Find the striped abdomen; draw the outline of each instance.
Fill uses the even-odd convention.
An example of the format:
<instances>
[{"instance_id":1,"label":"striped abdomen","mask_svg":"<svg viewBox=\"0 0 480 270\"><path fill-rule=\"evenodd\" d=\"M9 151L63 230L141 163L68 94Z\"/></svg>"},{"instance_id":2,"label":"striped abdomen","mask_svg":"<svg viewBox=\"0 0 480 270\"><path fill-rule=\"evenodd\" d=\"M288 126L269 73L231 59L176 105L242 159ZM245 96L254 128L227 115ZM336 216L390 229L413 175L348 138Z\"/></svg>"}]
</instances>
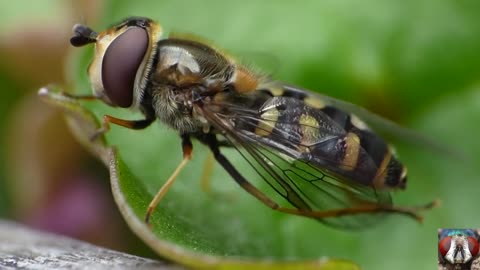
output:
<instances>
[{"instance_id":1,"label":"striped abdomen","mask_svg":"<svg viewBox=\"0 0 480 270\"><path fill-rule=\"evenodd\" d=\"M294 92L284 91L281 96L259 94L255 101L257 108L255 115L247 119L241 119L235 124L237 130L243 130L253 133L264 143L286 154L305 161L309 161L313 165L334 175L365 185L372 186L376 188L404 188L406 181L406 169L396 158L390 148L384 140L368 128L366 124L354 115L345 112L335 107L330 106L315 97L311 97L301 92ZM254 107L254 103L247 106Z\"/></svg>"}]
</instances>

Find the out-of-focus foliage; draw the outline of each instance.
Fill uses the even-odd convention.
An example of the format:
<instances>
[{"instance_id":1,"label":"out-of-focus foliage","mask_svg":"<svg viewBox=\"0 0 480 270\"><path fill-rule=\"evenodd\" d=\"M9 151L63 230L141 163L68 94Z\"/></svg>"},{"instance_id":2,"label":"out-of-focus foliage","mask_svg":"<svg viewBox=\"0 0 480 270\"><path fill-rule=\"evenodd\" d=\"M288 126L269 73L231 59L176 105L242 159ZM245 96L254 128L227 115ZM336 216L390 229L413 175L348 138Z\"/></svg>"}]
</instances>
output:
<instances>
[{"instance_id":1,"label":"out-of-focus foliage","mask_svg":"<svg viewBox=\"0 0 480 270\"><path fill-rule=\"evenodd\" d=\"M8 103L15 99L18 94L19 90L15 88L15 84L11 82L8 78L4 76L4 72L0 68L0 81L2 85L1 89L5 92L8 88L8 93L2 94L1 98L0 111L0 121L4 122L7 114L11 107L12 106L8 106ZM9 201L8 194L6 191L6 181L2 180L0 182L0 215L4 215L8 213L8 207ZM4 147L2 147L0 151L0 179L6 179L5 171L6 157L4 150L3 152ZM0 125L0 134L5 134L5 127Z\"/></svg>"},{"instance_id":2,"label":"out-of-focus foliage","mask_svg":"<svg viewBox=\"0 0 480 270\"><path fill-rule=\"evenodd\" d=\"M20 49L29 50L25 43L21 41L21 35L17 32L11 31L16 27L27 24L30 19L34 20L45 15L47 10L54 10L56 5L51 1L42 4L36 3L30 5L31 9L27 9L26 5L17 3L9 2L2 3L0 13L0 57L3 61L0 61L0 121L2 124L0 127L0 134L7 134L15 103L21 96L25 94L32 85L37 77L33 78L22 72L22 60L27 60L28 53L24 54L26 56L17 63L14 55L23 55L19 53ZM6 138L3 135L0 142L0 215L3 216L9 212L9 203L10 201L5 179L7 179L6 167L9 162L9 158L7 154ZM27 41L26 37L23 41Z\"/></svg>"},{"instance_id":3,"label":"out-of-focus foliage","mask_svg":"<svg viewBox=\"0 0 480 270\"><path fill-rule=\"evenodd\" d=\"M195 144L194 161L181 175L153 218L157 236L188 249L210 254L259 258L315 259L324 256L353 260L365 269L428 269L436 264L436 229L440 227L478 227L476 200L480 184L477 170L479 162L480 146L477 142L478 118L480 111L479 79L480 69L480 1L445 1L429 0L385 1L379 0L351 1L192 1L180 0L160 1L152 0L140 2L117 0L105 3L95 27L98 31L130 15L147 16L160 21L166 32L175 31L193 33L213 41L216 45L245 58L248 63L261 62L261 58L249 57L264 53L277 59L278 64L271 69L275 78L357 103L415 129L467 154L467 159L427 152L402 144L397 147L400 157L409 168L409 184L407 190L395 195L395 202L406 205L414 205L438 198L443 201L442 207L425 214L425 222L421 225L402 217L392 217L375 227L361 232L347 232L331 229L312 220L278 214L264 207L234 184L224 172L217 167L212 180L214 197L201 192L198 181L206 152L204 147ZM119 146L119 155L129 169L124 172L132 175L133 187L143 188L152 195L180 161L181 155L179 141L176 134L154 125L145 131L137 132L114 127L107 137L109 143ZM85 49L69 67L68 71L77 92L89 92L85 71L90 50ZM87 104L99 116L107 112L118 117L133 118L140 117L127 111L112 110L101 104ZM146 198L133 198L132 207L141 215L146 203Z\"/></svg>"}]
</instances>

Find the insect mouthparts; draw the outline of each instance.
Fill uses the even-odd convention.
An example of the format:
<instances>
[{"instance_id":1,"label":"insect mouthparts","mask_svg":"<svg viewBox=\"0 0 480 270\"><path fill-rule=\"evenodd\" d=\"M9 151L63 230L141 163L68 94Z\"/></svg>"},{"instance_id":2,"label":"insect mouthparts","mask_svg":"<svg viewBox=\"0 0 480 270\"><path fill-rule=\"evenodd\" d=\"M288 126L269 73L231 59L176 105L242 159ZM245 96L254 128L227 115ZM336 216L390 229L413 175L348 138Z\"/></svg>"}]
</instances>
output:
<instances>
[{"instance_id":1,"label":"insect mouthparts","mask_svg":"<svg viewBox=\"0 0 480 270\"><path fill-rule=\"evenodd\" d=\"M80 24L75 24L73 27L72 32L73 30L74 35L70 40L71 45L75 46L76 47L80 47L86 45L90 43L95 43L98 35L97 33L87 26Z\"/></svg>"}]
</instances>

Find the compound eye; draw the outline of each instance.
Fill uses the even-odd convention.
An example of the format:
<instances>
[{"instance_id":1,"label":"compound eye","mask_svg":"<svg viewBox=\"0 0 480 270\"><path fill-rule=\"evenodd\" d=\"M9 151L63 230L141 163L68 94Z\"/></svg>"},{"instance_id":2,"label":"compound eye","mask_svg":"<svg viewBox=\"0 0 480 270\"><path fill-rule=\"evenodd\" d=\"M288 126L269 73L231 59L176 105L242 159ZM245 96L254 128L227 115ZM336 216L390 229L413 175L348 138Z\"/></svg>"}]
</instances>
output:
<instances>
[{"instance_id":1,"label":"compound eye","mask_svg":"<svg viewBox=\"0 0 480 270\"><path fill-rule=\"evenodd\" d=\"M451 242L451 237L449 236L446 237L440 240L439 245L438 243L438 248L442 256L445 257L445 256L448 252L450 250Z\"/></svg>"},{"instance_id":2,"label":"compound eye","mask_svg":"<svg viewBox=\"0 0 480 270\"><path fill-rule=\"evenodd\" d=\"M122 107L128 107L132 105L135 78L139 67L147 50L148 44L148 34L143 28L135 27L127 30L112 42L107 49L104 55L102 66L102 78L103 86L108 97L115 105Z\"/></svg>"},{"instance_id":3,"label":"compound eye","mask_svg":"<svg viewBox=\"0 0 480 270\"><path fill-rule=\"evenodd\" d=\"M473 257L474 257L478 254L479 250L479 242L473 237L468 237L468 244L469 250L472 256Z\"/></svg>"}]
</instances>

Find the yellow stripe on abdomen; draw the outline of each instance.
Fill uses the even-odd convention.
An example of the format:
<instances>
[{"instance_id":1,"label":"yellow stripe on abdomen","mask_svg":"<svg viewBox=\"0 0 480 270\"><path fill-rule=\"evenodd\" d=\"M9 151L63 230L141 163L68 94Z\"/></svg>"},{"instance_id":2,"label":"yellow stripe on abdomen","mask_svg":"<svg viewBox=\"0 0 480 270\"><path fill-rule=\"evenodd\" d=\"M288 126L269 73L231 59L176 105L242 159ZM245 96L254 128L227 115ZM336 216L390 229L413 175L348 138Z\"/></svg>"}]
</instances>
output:
<instances>
[{"instance_id":1,"label":"yellow stripe on abdomen","mask_svg":"<svg viewBox=\"0 0 480 270\"><path fill-rule=\"evenodd\" d=\"M276 124L279 117L279 113L278 109L274 108L271 108L261 114L261 119L258 124L255 130L255 134L259 136L266 137L270 135L275 127Z\"/></svg>"},{"instance_id":2,"label":"yellow stripe on abdomen","mask_svg":"<svg viewBox=\"0 0 480 270\"><path fill-rule=\"evenodd\" d=\"M358 160L360 152L360 139L358 135L352 132L349 132L345 137L345 152L342 162L341 160L342 165L340 166L342 169L347 171L351 171L355 169L358 162Z\"/></svg>"}]
</instances>

